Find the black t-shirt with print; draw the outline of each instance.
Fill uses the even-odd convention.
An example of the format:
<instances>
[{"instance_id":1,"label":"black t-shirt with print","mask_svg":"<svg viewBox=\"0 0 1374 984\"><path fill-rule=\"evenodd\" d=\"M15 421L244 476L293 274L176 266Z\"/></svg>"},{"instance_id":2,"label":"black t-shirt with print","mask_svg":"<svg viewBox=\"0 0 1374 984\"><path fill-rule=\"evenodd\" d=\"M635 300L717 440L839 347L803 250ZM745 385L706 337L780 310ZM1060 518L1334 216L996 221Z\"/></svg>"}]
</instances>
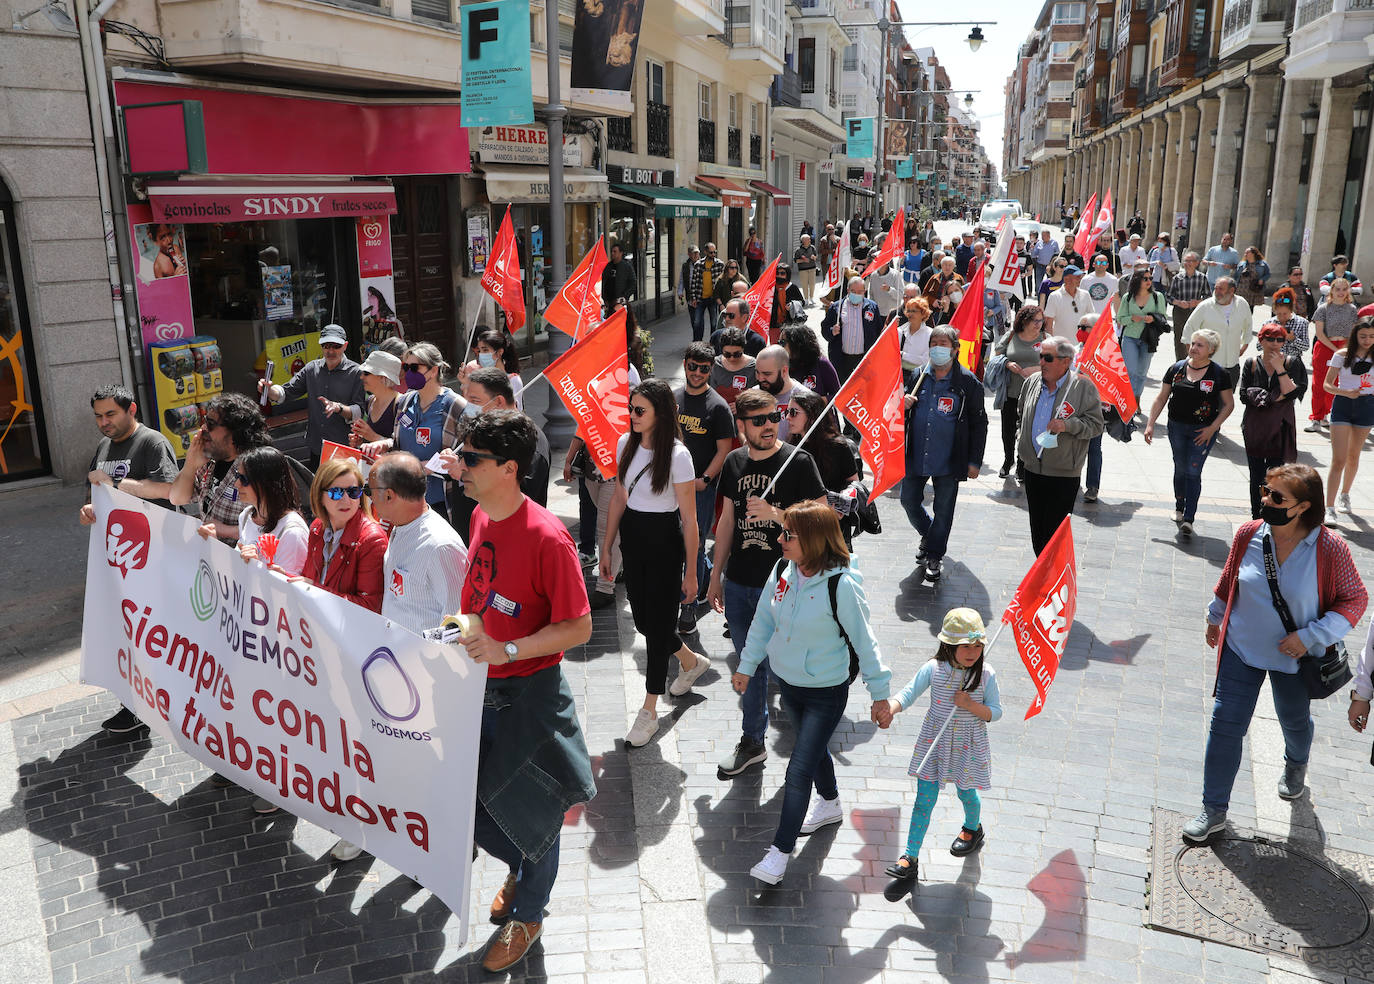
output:
<instances>
[{"instance_id":1,"label":"black t-shirt with print","mask_svg":"<svg viewBox=\"0 0 1374 984\"><path fill-rule=\"evenodd\" d=\"M160 432L140 424L126 440L115 442L108 438L102 438L91 461L89 471L101 470L117 481L128 479L172 483L179 473L175 455L168 439ZM169 509L173 508L168 499L153 499L153 504Z\"/></svg>"},{"instance_id":2,"label":"black t-shirt with print","mask_svg":"<svg viewBox=\"0 0 1374 984\"><path fill-rule=\"evenodd\" d=\"M735 449L727 457L720 479L719 494L730 499L734 505L735 519L733 540L725 576L738 584L761 589L782 553L777 541L781 530L780 524L767 521L751 521L747 519L747 502L750 497L761 495L793 451L791 446L780 444L778 451L764 460L750 459L747 447ZM805 500L822 498L827 493L814 460L806 451L796 450L796 459L788 466L766 499L771 505L784 508Z\"/></svg>"},{"instance_id":3,"label":"black t-shirt with print","mask_svg":"<svg viewBox=\"0 0 1374 984\"><path fill-rule=\"evenodd\" d=\"M733 439L736 431L735 421L729 405L719 393L709 388L701 394L689 394L683 386L674 390L683 441L690 453L696 477L701 477L717 453L717 442L721 439Z\"/></svg>"},{"instance_id":4,"label":"black t-shirt with print","mask_svg":"<svg viewBox=\"0 0 1374 984\"><path fill-rule=\"evenodd\" d=\"M1203 378L1191 382L1187 377L1186 368L1188 364L1186 360L1175 363L1166 370L1163 377L1163 384L1172 386L1168 402L1169 420L1193 426L1208 426L1214 422L1222 407L1222 392L1233 389L1229 374L1214 361L1209 363Z\"/></svg>"}]
</instances>

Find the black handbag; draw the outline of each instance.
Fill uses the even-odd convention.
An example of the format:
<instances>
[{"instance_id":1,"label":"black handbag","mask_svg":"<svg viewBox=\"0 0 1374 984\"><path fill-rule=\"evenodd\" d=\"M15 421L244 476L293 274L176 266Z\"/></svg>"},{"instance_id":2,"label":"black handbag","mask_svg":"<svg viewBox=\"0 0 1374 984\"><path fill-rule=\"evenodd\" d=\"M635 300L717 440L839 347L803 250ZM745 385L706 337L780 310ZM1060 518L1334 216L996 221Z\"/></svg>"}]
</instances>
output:
<instances>
[{"instance_id":1,"label":"black handbag","mask_svg":"<svg viewBox=\"0 0 1374 984\"><path fill-rule=\"evenodd\" d=\"M1298 659L1298 673L1303 681L1310 699L1324 699L1342 688L1353 679L1344 642L1338 641L1326 649L1320 657L1305 655ZM1277 564L1271 537L1265 533L1263 544L1266 576L1275 608L1286 631L1291 634L1297 631L1297 627L1281 594L1278 583Z\"/></svg>"}]
</instances>

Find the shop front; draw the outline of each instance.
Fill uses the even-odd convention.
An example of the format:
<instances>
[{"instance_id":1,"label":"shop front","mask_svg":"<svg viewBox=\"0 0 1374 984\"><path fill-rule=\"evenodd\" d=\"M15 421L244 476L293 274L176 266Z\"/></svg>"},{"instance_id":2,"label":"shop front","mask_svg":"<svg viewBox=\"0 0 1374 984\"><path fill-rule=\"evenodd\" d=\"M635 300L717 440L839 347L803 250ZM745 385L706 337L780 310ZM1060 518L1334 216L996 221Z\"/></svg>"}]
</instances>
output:
<instances>
[{"instance_id":1,"label":"shop front","mask_svg":"<svg viewBox=\"0 0 1374 984\"><path fill-rule=\"evenodd\" d=\"M757 223L757 214L753 195L748 189L725 177L701 174L695 180L720 201L725 211L725 229L715 231L713 239L717 244L719 256L739 260L742 270L746 268L743 246L749 226Z\"/></svg>"}]
</instances>

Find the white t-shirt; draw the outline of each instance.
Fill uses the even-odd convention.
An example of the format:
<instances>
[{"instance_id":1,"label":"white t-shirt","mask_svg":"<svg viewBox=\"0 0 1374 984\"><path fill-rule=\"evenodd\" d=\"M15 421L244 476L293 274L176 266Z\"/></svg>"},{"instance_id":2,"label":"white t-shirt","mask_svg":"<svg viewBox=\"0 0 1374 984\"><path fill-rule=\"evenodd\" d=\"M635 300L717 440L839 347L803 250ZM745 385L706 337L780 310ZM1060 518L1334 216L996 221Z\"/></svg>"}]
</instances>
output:
<instances>
[{"instance_id":1,"label":"white t-shirt","mask_svg":"<svg viewBox=\"0 0 1374 984\"><path fill-rule=\"evenodd\" d=\"M1063 287L1052 292L1047 298L1043 312L1046 319L1052 319L1054 333L1070 338L1077 330L1079 320L1083 315L1099 311L1081 285L1071 297Z\"/></svg>"},{"instance_id":2,"label":"white t-shirt","mask_svg":"<svg viewBox=\"0 0 1374 984\"><path fill-rule=\"evenodd\" d=\"M903 343L901 351L901 358L904 366L910 368L918 368L928 363L929 342L931 334L931 328L928 322L915 331L907 334Z\"/></svg>"},{"instance_id":3,"label":"white t-shirt","mask_svg":"<svg viewBox=\"0 0 1374 984\"><path fill-rule=\"evenodd\" d=\"M675 441L673 451L669 484L660 492L655 492L652 487L652 452L641 445L636 448L625 478L625 487L629 490L628 507L639 512L660 513L676 512L678 508L675 485L694 481L696 475L690 453L682 442ZM626 434L618 440L616 457L618 462L627 442L634 435Z\"/></svg>"},{"instance_id":4,"label":"white t-shirt","mask_svg":"<svg viewBox=\"0 0 1374 984\"><path fill-rule=\"evenodd\" d=\"M1118 255L1123 273L1131 271L1135 263L1148 260L1148 253L1144 248L1127 245L1121 248Z\"/></svg>"},{"instance_id":5,"label":"white t-shirt","mask_svg":"<svg viewBox=\"0 0 1374 984\"><path fill-rule=\"evenodd\" d=\"M1087 292L1095 311L1099 314L1115 296L1118 288L1119 278L1109 273L1100 275L1096 274L1085 275L1080 281L1079 290Z\"/></svg>"},{"instance_id":6,"label":"white t-shirt","mask_svg":"<svg viewBox=\"0 0 1374 984\"><path fill-rule=\"evenodd\" d=\"M1345 366L1346 353L1342 351L1331 354L1328 364L1329 368L1338 369L1337 387L1346 390L1360 390L1361 396L1374 395L1374 368L1361 375L1357 375Z\"/></svg>"},{"instance_id":7,"label":"white t-shirt","mask_svg":"<svg viewBox=\"0 0 1374 984\"><path fill-rule=\"evenodd\" d=\"M289 574L296 575L302 571L307 556L309 528L300 513L293 510L281 518L272 533L278 537L278 547L272 562ZM255 544L264 531L252 520L254 507L246 507L239 516L240 544Z\"/></svg>"}]
</instances>

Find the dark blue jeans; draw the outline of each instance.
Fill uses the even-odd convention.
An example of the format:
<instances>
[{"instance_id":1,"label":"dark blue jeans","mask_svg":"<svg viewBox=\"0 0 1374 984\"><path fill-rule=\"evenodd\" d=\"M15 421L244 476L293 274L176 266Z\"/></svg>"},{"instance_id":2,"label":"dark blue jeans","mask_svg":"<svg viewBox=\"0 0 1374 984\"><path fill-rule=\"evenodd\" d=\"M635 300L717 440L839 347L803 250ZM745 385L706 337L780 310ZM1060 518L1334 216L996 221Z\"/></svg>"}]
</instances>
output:
<instances>
[{"instance_id":1,"label":"dark blue jeans","mask_svg":"<svg viewBox=\"0 0 1374 984\"><path fill-rule=\"evenodd\" d=\"M490 855L505 863L518 880L512 918L521 922L542 922L559 868L560 842L557 838L538 861L526 858L478 800L474 821L474 839L477 846ZM483 706L481 726L483 740L489 742L500 740L497 733L501 712L496 708Z\"/></svg>"},{"instance_id":2,"label":"dark blue jeans","mask_svg":"<svg viewBox=\"0 0 1374 984\"><path fill-rule=\"evenodd\" d=\"M731 640L737 655L742 652L762 593L762 587L751 587L723 578L723 590L726 621L730 631ZM766 657L755 671L741 700L743 716L742 732L745 737L756 743L764 743L768 723L768 701L769 665Z\"/></svg>"},{"instance_id":3,"label":"dark blue jeans","mask_svg":"<svg viewBox=\"0 0 1374 984\"><path fill-rule=\"evenodd\" d=\"M1180 423L1170 420L1166 426L1172 451L1174 466L1173 480L1176 510L1183 512L1183 520L1190 523L1194 521L1201 490L1201 472L1215 440L1215 436L1204 445L1198 446L1194 440L1204 427Z\"/></svg>"},{"instance_id":4,"label":"dark blue jeans","mask_svg":"<svg viewBox=\"0 0 1374 984\"><path fill-rule=\"evenodd\" d=\"M1099 435L1090 440L1087 458L1085 482L1085 488L1096 489L1100 488L1103 459L1102 449L1103 435Z\"/></svg>"},{"instance_id":5,"label":"dark blue jeans","mask_svg":"<svg viewBox=\"0 0 1374 984\"><path fill-rule=\"evenodd\" d=\"M693 341L700 341L711 334L714 330L717 311L717 305L715 301L702 299L695 307L689 307L689 319L692 329Z\"/></svg>"},{"instance_id":6,"label":"dark blue jeans","mask_svg":"<svg viewBox=\"0 0 1374 984\"><path fill-rule=\"evenodd\" d=\"M578 549L585 554L593 557L597 551L596 533L597 513L595 502L584 478L578 476L578 508L579 524Z\"/></svg>"},{"instance_id":7,"label":"dark blue jeans","mask_svg":"<svg viewBox=\"0 0 1374 984\"><path fill-rule=\"evenodd\" d=\"M1276 713L1283 733L1286 761L1301 765L1308 761L1314 730L1306 688L1298 674L1256 669L1244 663L1228 645L1224 647L1217 674L1215 698L1204 762L1203 804L1208 810L1227 811L1242 753L1242 742L1253 714L1263 681L1268 677Z\"/></svg>"},{"instance_id":8,"label":"dark blue jeans","mask_svg":"<svg viewBox=\"0 0 1374 984\"><path fill-rule=\"evenodd\" d=\"M781 702L792 722L795 734L794 748L787 767L781 813L773 845L784 853L791 854L807 811L813 788L824 799L835 799L838 795L833 762L827 745L844 714L849 692L848 684L822 688L797 687L778 679Z\"/></svg>"},{"instance_id":9,"label":"dark blue jeans","mask_svg":"<svg viewBox=\"0 0 1374 984\"><path fill-rule=\"evenodd\" d=\"M699 543L696 564L699 594L704 595L708 585L709 573L712 567L706 544L707 539L714 520L717 491L715 484L710 484L706 490L695 492L695 498ZM696 599L683 599L686 604L694 603Z\"/></svg>"},{"instance_id":10,"label":"dark blue jeans","mask_svg":"<svg viewBox=\"0 0 1374 984\"><path fill-rule=\"evenodd\" d=\"M925 544L927 556L933 561L944 558L951 529L960 483L954 474L932 477L908 474L902 481L899 497L900 502L913 526L920 534ZM926 510L923 501L924 490L928 481L934 486L933 515Z\"/></svg>"}]
</instances>

